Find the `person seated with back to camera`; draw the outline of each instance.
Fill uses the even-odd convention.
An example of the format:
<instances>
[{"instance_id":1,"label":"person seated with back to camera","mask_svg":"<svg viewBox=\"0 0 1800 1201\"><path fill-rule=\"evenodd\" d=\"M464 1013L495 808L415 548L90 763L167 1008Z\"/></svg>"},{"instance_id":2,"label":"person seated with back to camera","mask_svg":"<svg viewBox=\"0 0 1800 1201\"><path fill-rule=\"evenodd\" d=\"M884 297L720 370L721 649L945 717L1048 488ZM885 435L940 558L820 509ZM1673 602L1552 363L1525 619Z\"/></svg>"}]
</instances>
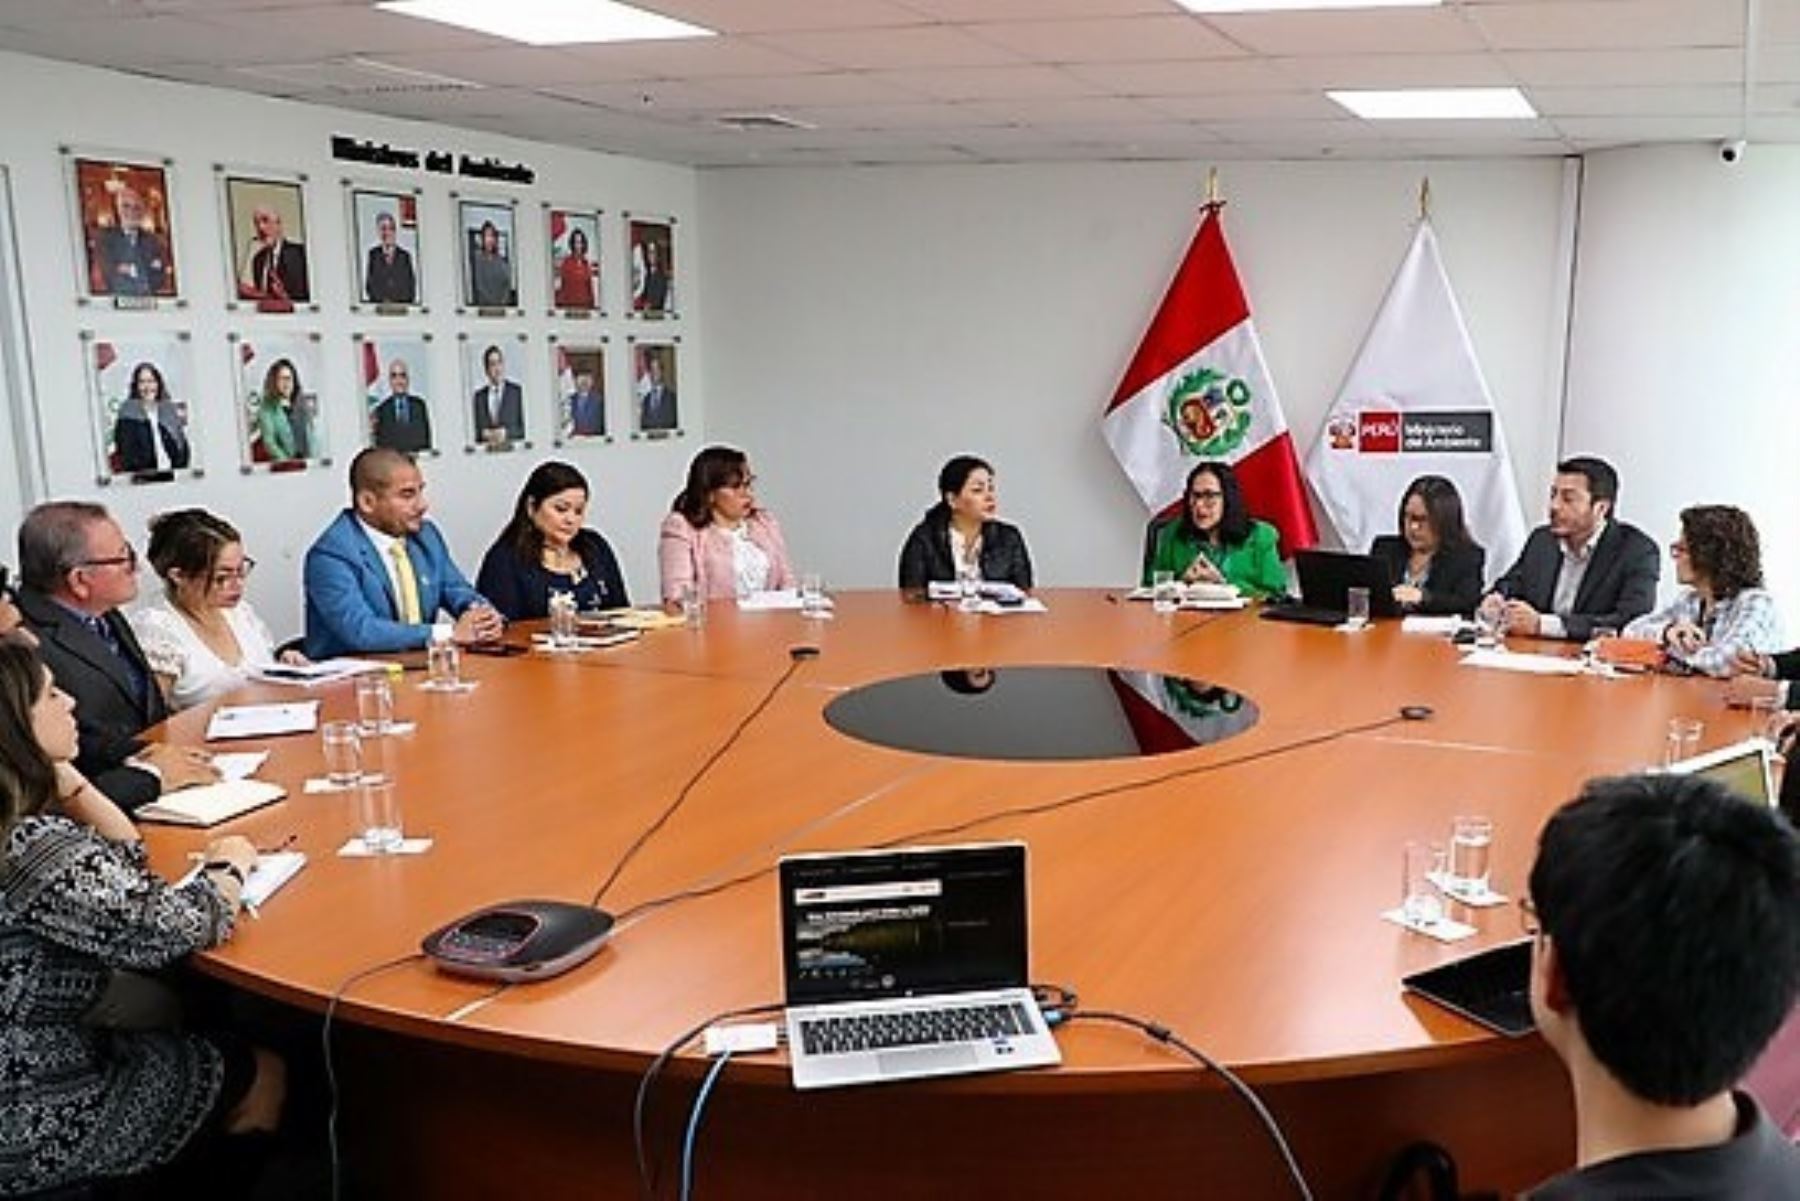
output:
<instances>
[{"instance_id":1,"label":"person seated with back to camera","mask_svg":"<svg viewBox=\"0 0 1800 1201\"><path fill-rule=\"evenodd\" d=\"M1800 1197L1800 1156L1751 1095L1734 1089L1790 1015L1800 994L1800 839L1787 821L1767 806L1747 802L1716 781L1686 774L1592 780L1544 826L1523 907L1534 936L1529 994L1536 1026L1570 1073L1577 1125L1575 1168L1527 1193L1527 1201L1569 1201L1704 1198L1710 1201L1761 1201Z\"/></svg>"},{"instance_id":2,"label":"person seated with back to camera","mask_svg":"<svg viewBox=\"0 0 1800 1201\"><path fill-rule=\"evenodd\" d=\"M471 586L456 565L441 534L429 519L423 475L411 456L388 448L365 448L352 461L349 472L352 506L341 512L307 550L303 570L307 653L313 658L422 649L428 645L439 609L454 617L453 638L463 645L498 640L505 626L498 612Z\"/></svg>"},{"instance_id":3,"label":"person seated with back to camera","mask_svg":"<svg viewBox=\"0 0 1800 1201\"><path fill-rule=\"evenodd\" d=\"M55 682L30 643L12 634L0 639L0 917L0 1095L0 1195L12 1196L128 1177L153 1185L147 1196L251 1195L258 1183L245 1178L245 1136L278 1131L285 1101L286 1069L281 1059L234 1036L114 1024L100 1016L118 969L156 969L228 940L240 911L243 883L258 854L241 835L213 838L193 879L172 886L150 869L138 832L123 812L73 765L78 743L75 703Z\"/></svg>"},{"instance_id":4,"label":"person seated with back to camera","mask_svg":"<svg viewBox=\"0 0 1800 1201\"><path fill-rule=\"evenodd\" d=\"M993 468L978 456L958 455L945 463L938 474L938 501L930 507L906 538L899 557L898 580L901 589L923 591L933 582L950 583L962 579L1011 584L1026 591L1033 587L1033 568L1023 536L1015 526L997 519L997 489Z\"/></svg>"},{"instance_id":5,"label":"person seated with back to camera","mask_svg":"<svg viewBox=\"0 0 1800 1201\"><path fill-rule=\"evenodd\" d=\"M1638 529L1616 519L1619 478L1611 465L1595 457L1578 456L1558 463L1549 498L1548 524L1533 530L1515 563L1502 575L1480 607L1483 612L1502 616L1506 630L1519 635L1586 641L1597 627L1617 630L1654 607L1661 563L1654 542Z\"/></svg>"},{"instance_id":6,"label":"person seated with back to camera","mask_svg":"<svg viewBox=\"0 0 1800 1201\"><path fill-rule=\"evenodd\" d=\"M245 596L245 585L256 562L245 554L241 536L231 524L204 510L195 508L168 512L151 519L147 558L164 585L164 600L137 609L129 617L149 665L172 710L179 711L211 699L243 684L255 669L276 663L306 663L305 657L292 649L277 654L272 636Z\"/></svg>"},{"instance_id":7,"label":"person seated with back to camera","mask_svg":"<svg viewBox=\"0 0 1800 1201\"><path fill-rule=\"evenodd\" d=\"M780 527L772 513L758 505L754 491L755 477L744 452L727 446L710 446L697 453L690 464L686 483L659 529L659 567L661 596L665 604L680 603L684 590L691 588L703 600L742 598L759 591L794 588L795 578Z\"/></svg>"},{"instance_id":8,"label":"person seated with back to camera","mask_svg":"<svg viewBox=\"0 0 1800 1201\"><path fill-rule=\"evenodd\" d=\"M585 612L624 607L630 603L615 554L604 536L584 526L590 494L586 478L572 465L552 460L538 465L528 477L518 497L511 519L483 558L476 587L508 621L547 617L551 593L567 593L574 598L577 609Z\"/></svg>"},{"instance_id":9,"label":"person seated with back to camera","mask_svg":"<svg viewBox=\"0 0 1800 1201\"><path fill-rule=\"evenodd\" d=\"M1278 595L1287 591L1288 576L1279 554L1279 535L1273 526L1249 515L1236 474L1227 463L1209 461L1198 464L1188 473L1181 515L1159 525L1142 583L1149 585L1157 571L1167 571L1185 583L1229 584L1251 597Z\"/></svg>"},{"instance_id":10,"label":"person seated with back to camera","mask_svg":"<svg viewBox=\"0 0 1800 1201\"><path fill-rule=\"evenodd\" d=\"M1623 631L1625 637L1660 642L1671 664L1678 669L1722 677L1732 674L1740 651L1773 652L1783 639L1781 615L1772 594L1764 587L1758 533L1750 517L1741 509L1723 504L1686 507L1680 514L1681 533L1669 548L1681 589L1664 607L1633 620Z\"/></svg>"},{"instance_id":11,"label":"person seated with back to camera","mask_svg":"<svg viewBox=\"0 0 1800 1201\"><path fill-rule=\"evenodd\" d=\"M1405 612L1432 615L1471 614L1481 599L1486 551L1473 540L1466 526L1462 497L1452 481L1439 475L1423 475L1412 481L1403 495L1398 518L1399 534L1377 536L1370 548L1370 554L1388 565L1396 603Z\"/></svg>"}]
</instances>

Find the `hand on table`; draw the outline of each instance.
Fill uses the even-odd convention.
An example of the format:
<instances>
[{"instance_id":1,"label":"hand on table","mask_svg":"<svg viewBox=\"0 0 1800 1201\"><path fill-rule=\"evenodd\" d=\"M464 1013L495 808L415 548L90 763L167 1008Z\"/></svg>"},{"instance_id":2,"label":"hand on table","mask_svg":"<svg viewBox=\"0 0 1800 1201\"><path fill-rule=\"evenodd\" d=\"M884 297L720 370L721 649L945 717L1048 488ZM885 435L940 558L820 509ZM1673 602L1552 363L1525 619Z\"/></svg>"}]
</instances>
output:
<instances>
[{"instance_id":1,"label":"hand on table","mask_svg":"<svg viewBox=\"0 0 1800 1201\"><path fill-rule=\"evenodd\" d=\"M1423 593L1420 587L1402 584L1394 586L1392 593L1395 602L1403 608L1412 608L1421 603Z\"/></svg>"},{"instance_id":2,"label":"hand on table","mask_svg":"<svg viewBox=\"0 0 1800 1201\"><path fill-rule=\"evenodd\" d=\"M454 627L453 638L458 644L467 645L472 643L497 641L504 633L504 622L497 610L486 604L470 606L457 620Z\"/></svg>"},{"instance_id":3,"label":"hand on table","mask_svg":"<svg viewBox=\"0 0 1800 1201\"><path fill-rule=\"evenodd\" d=\"M1541 616L1535 608L1523 600L1513 599L1504 602L1504 609L1506 628L1510 632L1528 636L1537 636L1541 630Z\"/></svg>"},{"instance_id":4,"label":"hand on table","mask_svg":"<svg viewBox=\"0 0 1800 1201\"><path fill-rule=\"evenodd\" d=\"M222 777L213 763L210 754L199 748L157 743L146 747L137 757L155 767L160 775L163 791L170 792L193 785L215 783Z\"/></svg>"}]
</instances>

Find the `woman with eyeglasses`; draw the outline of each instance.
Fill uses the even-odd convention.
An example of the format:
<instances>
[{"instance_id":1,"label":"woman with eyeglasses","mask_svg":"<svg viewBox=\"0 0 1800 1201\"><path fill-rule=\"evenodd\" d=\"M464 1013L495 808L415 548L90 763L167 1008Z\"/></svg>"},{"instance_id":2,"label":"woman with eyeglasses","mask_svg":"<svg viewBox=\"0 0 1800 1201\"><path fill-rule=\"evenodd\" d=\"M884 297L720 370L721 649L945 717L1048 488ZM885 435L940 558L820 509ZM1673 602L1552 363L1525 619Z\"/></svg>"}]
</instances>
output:
<instances>
[{"instance_id":1,"label":"woman with eyeglasses","mask_svg":"<svg viewBox=\"0 0 1800 1201\"><path fill-rule=\"evenodd\" d=\"M1758 531L1748 514L1735 506L1703 505L1686 508L1679 515L1681 534L1669 547L1681 589L1668 604L1631 622L1623 631L1624 637L1655 640L1662 645L1669 664L1677 670L1723 677L1733 674L1739 652L1772 653L1784 646L1783 624L1773 595L1764 586Z\"/></svg>"},{"instance_id":2,"label":"woman with eyeglasses","mask_svg":"<svg viewBox=\"0 0 1800 1201\"><path fill-rule=\"evenodd\" d=\"M1471 537L1465 522L1463 503L1455 484L1444 476L1426 475L1414 479L1403 494L1398 518L1399 534L1376 536L1369 554L1388 563L1395 601L1404 612L1436 615L1471 614L1482 599L1485 552Z\"/></svg>"},{"instance_id":3,"label":"woman with eyeglasses","mask_svg":"<svg viewBox=\"0 0 1800 1201\"><path fill-rule=\"evenodd\" d=\"M1192 469L1187 478L1182 514L1156 528L1142 583L1151 584L1155 572L1170 571L1183 582L1229 584L1252 597L1285 593L1289 578L1279 556L1278 534L1272 525L1249 516L1238 481L1229 464L1203 461Z\"/></svg>"},{"instance_id":4,"label":"woman with eyeglasses","mask_svg":"<svg viewBox=\"0 0 1800 1201\"><path fill-rule=\"evenodd\" d=\"M245 583L255 564L244 552L241 536L232 525L200 508L164 513L151 521L148 560L164 585L164 599L133 612L129 618L153 673L173 710L185 709L240 686L254 669L280 662L306 663L297 651L276 652L272 635L245 598Z\"/></svg>"},{"instance_id":5,"label":"woman with eyeglasses","mask_svg":"<svg viewBox=\"0 0 1800 1201\"><path fill-rule=\"evenodd\" d=\"M749 462L743 451L721 445L703 448L691 462L687 481L659 529L660 592L665 603L677 603L689 587L706 600L741 598L760 591L795 587L795 578L779 525L771 513L757 505Z\"/></svg>"}]
</instances>

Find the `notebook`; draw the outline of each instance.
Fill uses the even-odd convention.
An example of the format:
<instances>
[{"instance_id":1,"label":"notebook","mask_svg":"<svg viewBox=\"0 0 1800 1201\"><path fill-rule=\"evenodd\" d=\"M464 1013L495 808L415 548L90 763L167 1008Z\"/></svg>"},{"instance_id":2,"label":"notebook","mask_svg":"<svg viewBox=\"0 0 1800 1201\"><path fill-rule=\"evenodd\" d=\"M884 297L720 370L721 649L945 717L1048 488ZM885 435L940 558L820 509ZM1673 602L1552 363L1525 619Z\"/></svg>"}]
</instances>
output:
<instances>
[{"instance_id":1,"label":"notebook","mask_svg":"<svg viewBox=\"0 0 1800 1201\"><path fill-rule=\"evenodd\" d=\"M788 1044L795 1088L804 1089L1052 1065L1062 1060L1028 987L1026 852L1022 842L783 857L779 866Z\"/></svg>"},{"instance_id":2,"label":"notebook","mask_svg":"<svg viewBox=\"0 0 1800 1201\"><path fill-rule=\"evenodd\" d=\"M137 820L202 827L212 826L273 803L286 795L281 786L265 781L253 779L236 779L195 786L164 794L152 803L139 807L132 816Z\"/></svg>"}]
</instances>

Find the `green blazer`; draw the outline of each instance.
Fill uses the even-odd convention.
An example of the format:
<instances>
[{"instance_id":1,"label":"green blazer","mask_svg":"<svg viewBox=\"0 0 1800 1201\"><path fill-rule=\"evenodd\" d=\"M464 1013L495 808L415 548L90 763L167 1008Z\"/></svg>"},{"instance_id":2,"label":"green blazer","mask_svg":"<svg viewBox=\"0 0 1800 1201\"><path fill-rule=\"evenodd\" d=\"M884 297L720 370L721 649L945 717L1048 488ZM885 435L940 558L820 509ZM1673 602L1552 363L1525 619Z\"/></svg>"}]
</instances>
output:
<instances>
[{"instance_id":1,"label":"green blazer","mask_svg":"<svg viewBox=\"0 0 1800 1201\"><path fill-rule=\"evenodd\" d=\"M1155 571L1170 571L1179 579L1199 554L1204 553L1220 571L1226 580L1251 597L1284 593L1288 586L1288 576L1279 556L1277 532L1273 526L1260 520L1252 520L1249 536L1237 546L1207 544L1188 531L1186 522L1177 519L1164 525L1157 533L1153 552L1142 582L1148 586Z\"/></svg>"}]
</instances>

